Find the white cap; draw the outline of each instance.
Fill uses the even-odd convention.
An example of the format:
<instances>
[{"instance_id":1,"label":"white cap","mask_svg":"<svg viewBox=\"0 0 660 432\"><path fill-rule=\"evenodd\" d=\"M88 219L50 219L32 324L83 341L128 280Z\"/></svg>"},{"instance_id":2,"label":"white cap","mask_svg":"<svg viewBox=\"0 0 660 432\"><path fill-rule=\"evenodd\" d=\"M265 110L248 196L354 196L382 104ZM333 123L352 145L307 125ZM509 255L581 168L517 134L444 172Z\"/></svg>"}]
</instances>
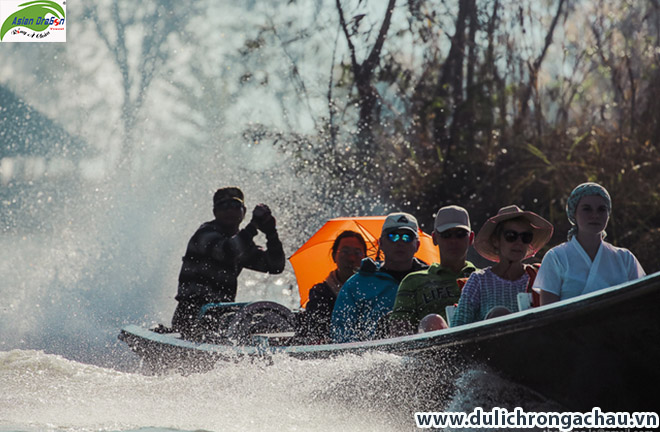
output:
<instances>
[{"instance_id":1,"label":"white cap","mask_svg":"<svg viewBox=\"0 0 660 432\"><path fill-rule=\"evenodd\" d=\"M471 233L471 228L469 216L467 210L459 206L451 205L440 208L436 216L434 227L435 230L440 233L453 228L462 228Z\"/></svg>"},{"instance_id":2,"label":"white cap","mask_svg":"<svg viewBox=\"0 0 660 432\"><path fill-rule=\"evenodd\" d=\"M406 229L411 231L417 235L418 233L418 224L416 218L410 214L401 212L392 213L387 216L382 227L381 235L389 233L395 231L399 229Z\"/></svg>"}]
</instances>

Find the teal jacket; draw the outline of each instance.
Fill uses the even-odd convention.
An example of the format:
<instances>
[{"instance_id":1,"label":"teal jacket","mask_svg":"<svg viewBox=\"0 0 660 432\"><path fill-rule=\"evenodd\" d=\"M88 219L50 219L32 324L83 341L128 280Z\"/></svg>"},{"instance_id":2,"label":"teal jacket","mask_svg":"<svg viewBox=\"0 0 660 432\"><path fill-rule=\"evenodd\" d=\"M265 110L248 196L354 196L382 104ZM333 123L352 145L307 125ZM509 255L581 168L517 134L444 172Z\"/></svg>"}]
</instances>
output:
<instances>
[{"instance_id":1,"label":"teal jacket","mask_svg":"<svg viewBox=\"0 0 660 432\"><path fill-rule=\"evenodd\" d=\"M333 342L340 343L374 339L380 319L392 310L399 285L396 279L381 269L383 262L377 262L365 257L358 272L346 281L339 293L333 310L331 322L331 333ZM410 272L422 270L428 267L425 263L414 258Z\"/></svg>"}]
</instances>

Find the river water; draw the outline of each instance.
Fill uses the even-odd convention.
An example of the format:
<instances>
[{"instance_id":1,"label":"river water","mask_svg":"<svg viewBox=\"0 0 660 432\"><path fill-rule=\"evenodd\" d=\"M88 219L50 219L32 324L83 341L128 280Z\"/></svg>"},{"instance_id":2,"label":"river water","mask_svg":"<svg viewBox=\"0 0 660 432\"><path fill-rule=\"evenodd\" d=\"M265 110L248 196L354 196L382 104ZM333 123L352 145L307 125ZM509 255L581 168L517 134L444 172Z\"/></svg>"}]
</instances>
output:
<instances>
[{"instance_id":1,"label":"river water","mask_svg":"<svg viewBox=\"0 0 660 432\"><path fill-rule=\"evenodd\" d=\"M264 430L315 431L398 431L415 429L414 411L470 411L476 407L524 407L529 410L557 410L553 403L480 367L468 367L452 361L422 361L381 353L303 361L286 357L273 357L272 362L260 361L221 362L210 372L186 375L174 373L154 377L142 369L138 358L116 339L120 328L130 322L148 326L159 322L168 323L175 304L176 259L154 286L161 263L133 265L134 256L121 241L116 252L105 250L90 240L87 230L50 236L3 236L0 254L3 301L0 318L0 431L60 431L195 430L224 431ZM267 298L294 307L297 297L289 291L289 270L274 281L249 272L242 275L239 300Z\"/></svg>"},{"instance_id":2,"label":"river water","mask_svg":"<svg viewBox=\"0 0 660 432\"><path fill-rule=\"evenodd\" d=\"M470 411L477 406L524 407L529 411L554 409L554 405L523 388L514 386L483 370L472 369L448 380L443 378L443 364L416 366L398 357L375 353L362 356L346 356L330 360L302 361L289 358L275 358L271 364L254 361L221 364L205 374L151 376L76 362L57 355L31 350L0 351L0 431L84 431L177 430L239 431L252 430L310 431L399 431L416 429L413 413L417 411Z\"/></svg>"},{"instance_id":3,"label":"river water","mask_svg":"<svg viewBox=\"0 0 660 432\"><path fill-rule=\"evenodd\" d=\"M469 411L476 407L524 407L530 411L554 408L554 404L485 370L452 363L427 363L380 353L310 361L274 357L272 364L259 361L223 363L205 374L152 376L142 373L138 358L116 339L122 325L168 323L175 306L176 278L188 238L201 223L211 218L211 195L218 186L242 186L249 207L263 201L273 208L287 255L291 255L328 217L383 213L392 206L377 196L356 211L323 195L322 175L307 177L291 168L291 155L245 137L241 130L257 123L301 133L313 133L313 110L326 106L327 77L319 78L319 71L329 71L336 31L335 23L309 36L310 47L266 52L249 59L239 54L264 23L295 18L301 25L337 20L335 15L324 16L324 3L310 1L308 9L295 2L195 2L200 8L183 13L176 2L120 2L119 15L113 15L110 2L88 1L97 11L84 10L81 2L72 2L67 9L67 43L19 43L0 45L0 106L5 128L0 135L0 358L0 431L93 431L164 430L390 431L415 430L414 411ZM272 300L294 308L298 302L293 272L289 264L281 276L265 276L246 271L241 277L237 301ZM141 63L152 51L141 42L156 4L166 5L179 14L163 43L154 63ZM298 79L306 79L307 98L292 97L301 89L281 78L290 75L291 61L297 62ZM252 68L262 88L237 85L245 81L241 65ZM126 40L117 41L118 19L124 26ZM127 48L124 66L119 65L121 47ZM285 25L275 40L287 40ZM108 49L104 37L118 49ZM168 19L166 12L155 19Z\"/></svg>"},{"instance_id":4,"label":"river water","mask_svg":"<svg viewBox=\"0 0 660 432\"><path fill-rule=\"evenodd\" d=\"M96 254L72 241L64 242L56 237L2 239L3 302L0 317L0 431L61 431L198 430L221 431L268 430L309 431L389 431L416 430L413 414L418 411L471 411L476 407L523 407L530 411L558 410L555 404L480 367L468 367L450 360L429 362L380 353L306 361L277 356L270 361L256 360L221 362L210 372L185 375L175 373L153 376L141 368L138 358L116 339L120 327L133 322L147 326L160 322L168 323L173 307L174 284L131 287L130 282L152 280L148 264L136 271L131 265L132 253L105 263L105 251ZM284 279L269 283L248 272L243 275L240 298L245 300L267 298L292 306L293 298ZM131 268L137 273L127 279L119 274ZM167 270L164 279L176 277L176 270ZM163 291L146 302L144 296ZM103 262L110 270L96 270ZM89 241L82 232L79 241Z\"/></svg>"}]
</instances>

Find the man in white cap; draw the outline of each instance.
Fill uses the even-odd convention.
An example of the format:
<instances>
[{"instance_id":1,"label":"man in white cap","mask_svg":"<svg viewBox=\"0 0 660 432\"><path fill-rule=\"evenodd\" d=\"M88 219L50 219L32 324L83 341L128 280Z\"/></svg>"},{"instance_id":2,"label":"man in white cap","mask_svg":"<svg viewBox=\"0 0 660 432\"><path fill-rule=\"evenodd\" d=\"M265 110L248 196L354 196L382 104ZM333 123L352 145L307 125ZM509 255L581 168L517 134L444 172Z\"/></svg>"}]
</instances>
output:
<instances>
[{"instance_id":1,"label":"man in white cap","mask_svg":"<svg viewBox=\"0 0 660 432\"><path fill-rule=\"evenodd\" d=\"M469 214L464 208L453 205L441 207L436 216L432 237L439 250L441 262L432 264L428 269L410 274L404 278L400 285L395 301L392 313L389 318L393 335L399 335L415 333L421 321L423 326L431 317L424 320L426 316L433 314L432 325L431 329L446 328L448 320L445 314L445 308L458 302L461 292L456 279L467 278L477 268L467 260L467 251L474 239L474 234L471 229Z\"/></svg>"},{"instance_id":2,"label":"man in white cap","mask_svg":"<svg viewBox=\"0 0 660 432\"><path fill-rule=\"evenodd\" d=\"M384 262L377 262L368 257L364 259L358 272L345 282L338 295L332 315L331 326L332 340L338 343L375 339L381 318L391 311L399 284L404 277L412 272L421 270L429 266L414 257L420 245L417 220L411 215L406 213L393 213L388 215L382 227L379 245L385 256Z\"/></svg>"}]
</instances>

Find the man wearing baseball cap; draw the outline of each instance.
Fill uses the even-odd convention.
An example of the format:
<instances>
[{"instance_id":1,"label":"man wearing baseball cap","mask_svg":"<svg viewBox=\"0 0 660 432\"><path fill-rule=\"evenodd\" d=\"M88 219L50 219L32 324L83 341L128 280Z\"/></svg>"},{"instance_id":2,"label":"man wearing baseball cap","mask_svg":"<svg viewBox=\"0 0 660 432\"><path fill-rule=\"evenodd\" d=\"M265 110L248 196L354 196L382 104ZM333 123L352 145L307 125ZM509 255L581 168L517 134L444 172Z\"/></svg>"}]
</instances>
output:
<instances>
[{"instance_id":1,"label":"man wearing baseball cap","mask_svg":"<svg viewBox=\"0 0 660 432\"><path fill-rule=\"evenodd\" d=\"M274 274L282 273L285 265L284 251L276 230L276 222L269 208L264 204L259 204L254 208L250 222L242 229L238 229L246 214L243 191L236 187L225 187L217 190L213 197L213 212L215 219L201 225L189 241L179 276L178 292L175 298L179 302L172 318L173 328L185 335L192 336L198 328L198 313L204 304L218 302L233 302L236 296L238 276L243 268ZM256 245L253 240L259 230L266 235L266 249Z\"/></svg>"},{"instance_id":2,"label":"man wearing baseball cap","mask_svg":"<svg viewBox=\"0 0 660 432\"><path fill-rule=\"evenodd\" d=\"M377 336L379 321L391 311L399 284L404 277L410 273L429 267L414 256L420 246L417 220L410 214L398 212L387 215L382 228L379 245L385 256L384 262L377 262L368 257L364 259L358 272L345 282L338 295L332 315L331 330L333 341L339 343L373 339Z\"/></svg>"},{"instance_id":3,"label":"man wearing baseball cap","mask_svg":"<svg viewBox=\"0 0 660 432\"><path fill-rule=\"evenodd\" d=\"M441 262L432 264L428 269L412 273L405 277L401 283L397 293L392 313L389 318L393 335L399 335L415 333L424 318L433 313L437 322L433 328L446 328L448 323L444 307L457 303L461 292L456 280L468 277L476 268L473 264L466 260L468 249L474 239L474 234L471 229L469 214L465 209L459 206L451 205L440 208L437 213L432 236L434 244L438 246ZM425 322L433 318L429 317L422 324L423 328Z\"/></svg>"}]
</instances>

